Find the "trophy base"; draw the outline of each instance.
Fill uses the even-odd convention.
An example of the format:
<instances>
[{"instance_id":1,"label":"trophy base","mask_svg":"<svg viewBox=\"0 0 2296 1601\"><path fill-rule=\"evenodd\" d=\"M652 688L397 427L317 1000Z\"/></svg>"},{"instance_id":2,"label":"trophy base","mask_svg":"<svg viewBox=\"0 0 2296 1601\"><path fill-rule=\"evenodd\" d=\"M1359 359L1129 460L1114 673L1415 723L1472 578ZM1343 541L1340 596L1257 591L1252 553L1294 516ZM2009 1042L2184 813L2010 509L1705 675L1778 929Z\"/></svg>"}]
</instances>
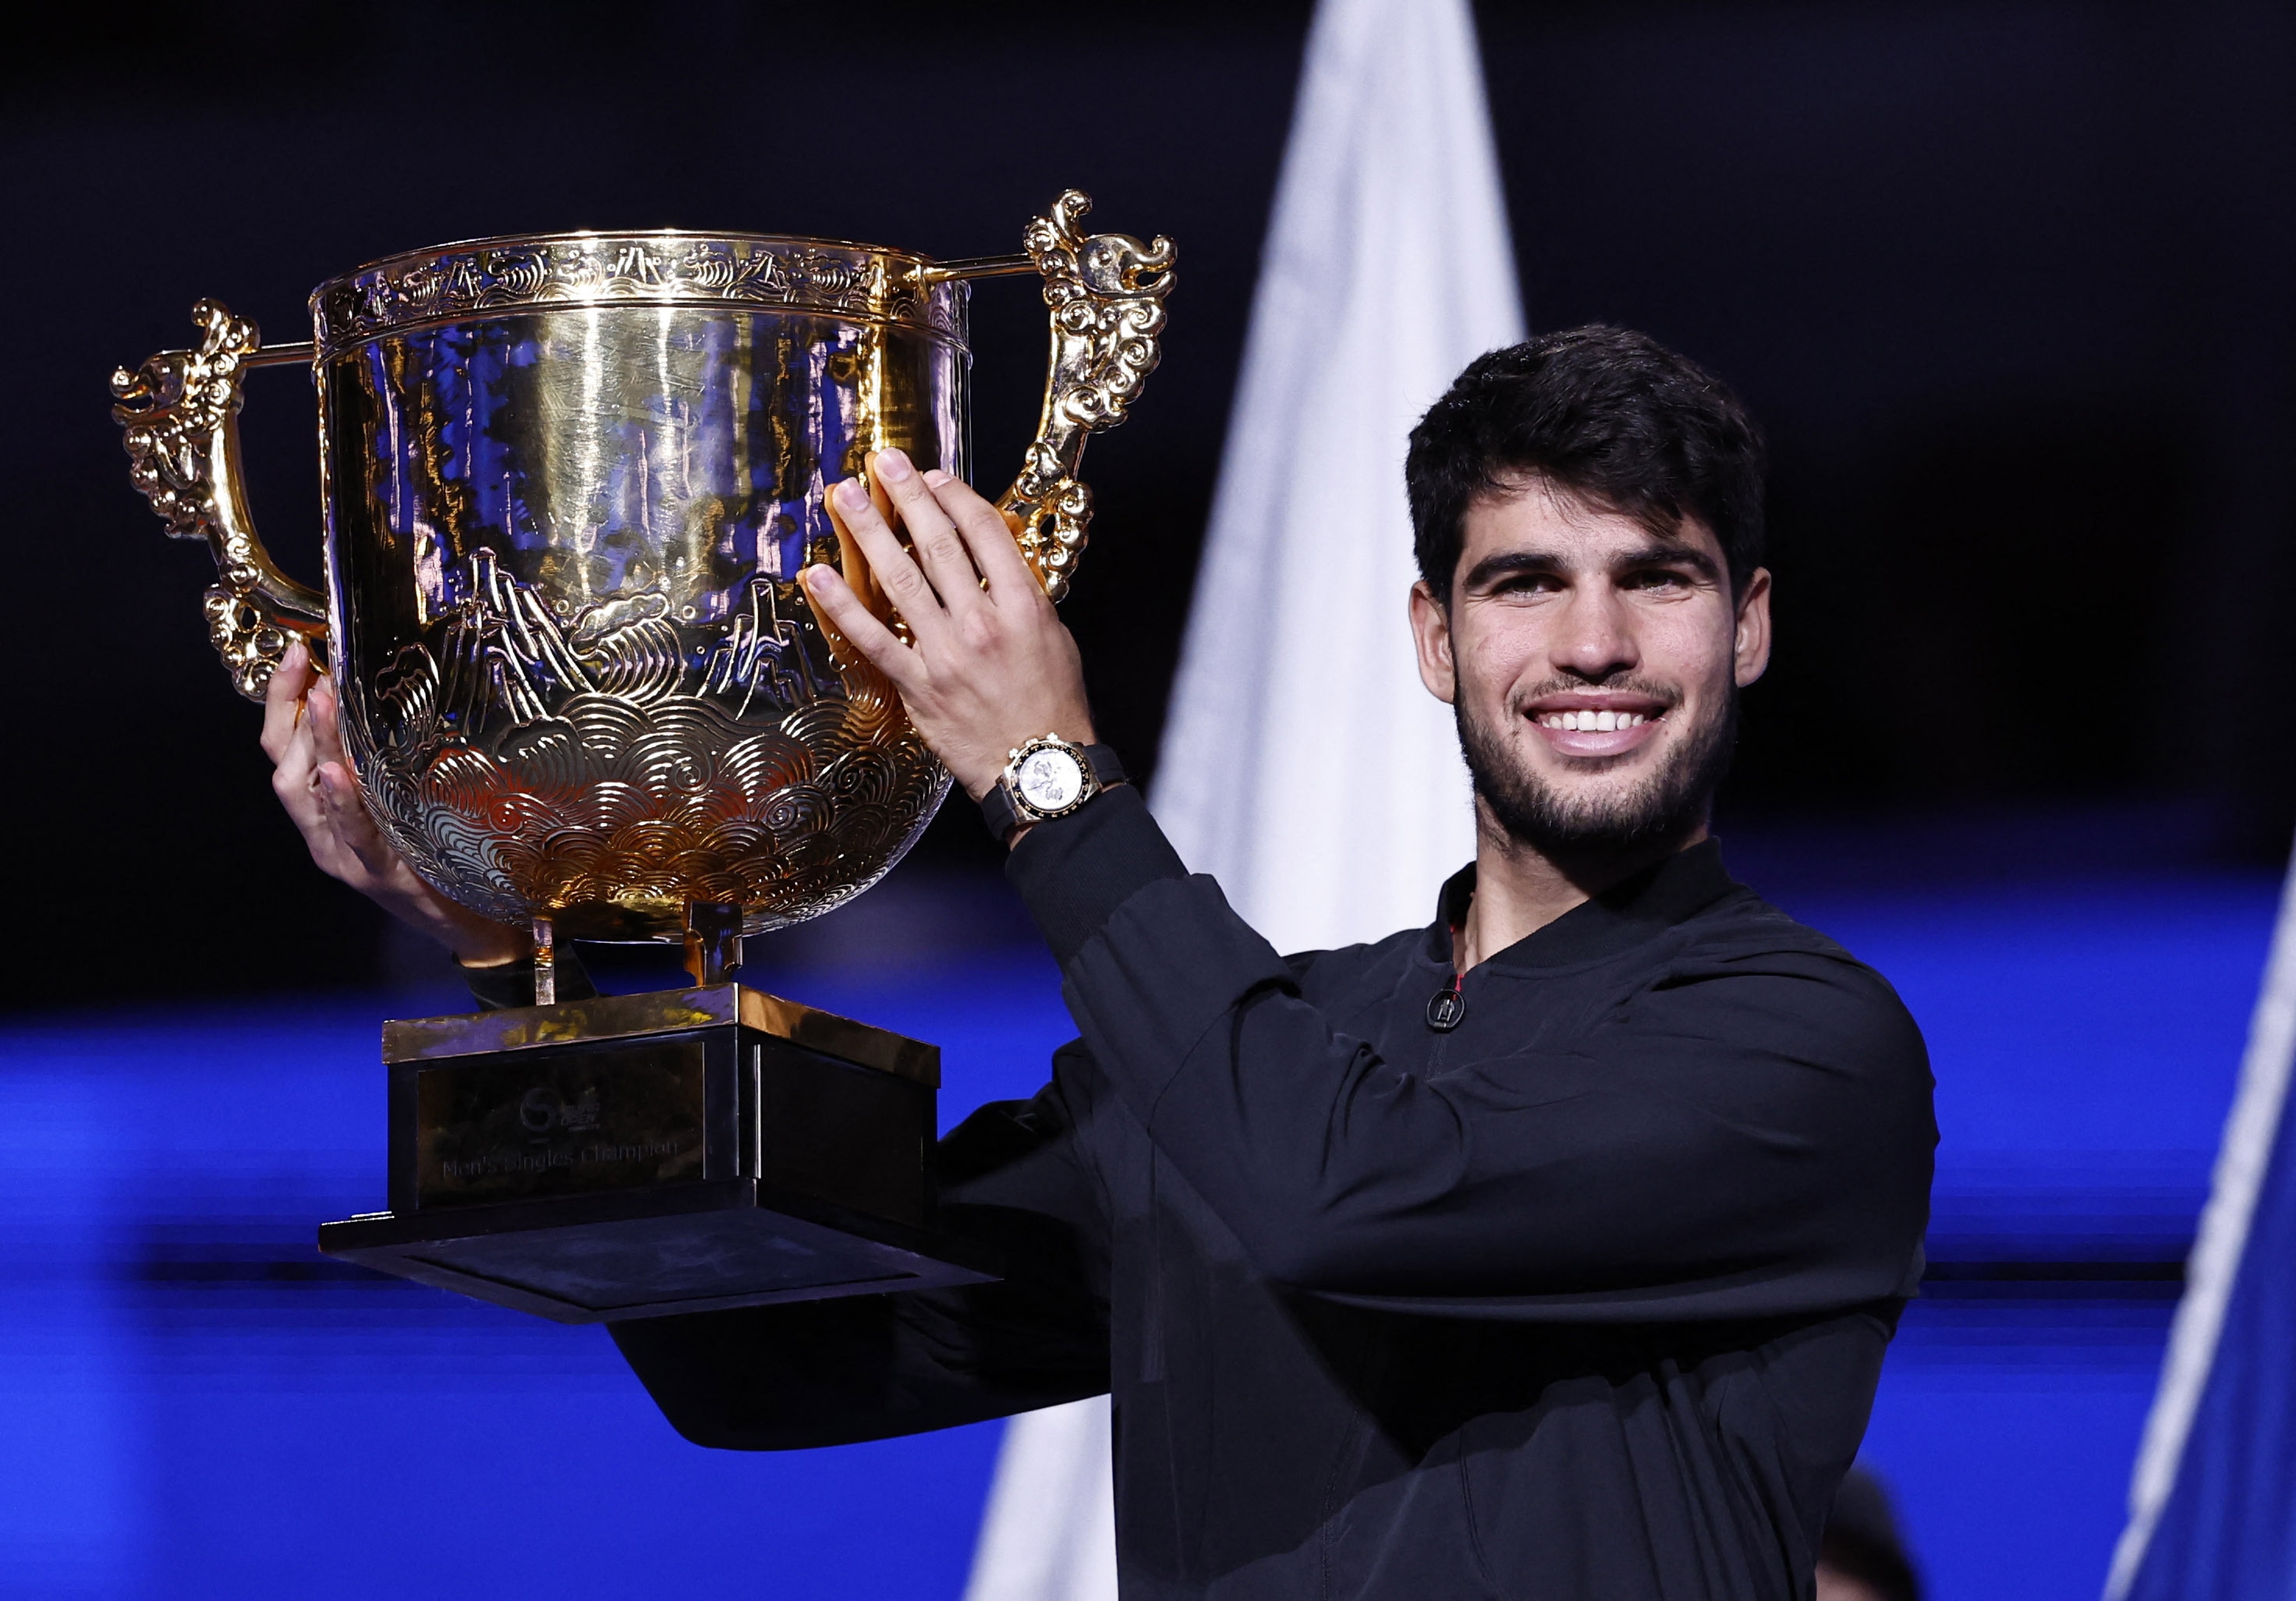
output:
<instances>
[{"instance_id":1,"label":"trophy base","mask_svg":"<svg viewBox=\"0 0 2296 1601\"><path fill-rule=\"evenodd\" d=\"M570 1197L472 1208L455 1216L366 1214L319 1227L323 1252L412 1280L565 1323L591 1323L988 1281L996 1275L947 1259L947 1244L873 1220L760 1191L756 1180L738 1178L609 1195Z\"/></svg>"},{"instance_id":2,"label":"trophy base","mask_svg":"<svg viewBox=\"0 0 2296 1601\"><path fill-rule=\"evenodd\" d=\"M931 1231L928 1171L939 1065L937 1048L734 984L387 1024L390 1210L321 1226L320 1251L395 1275L564 1322L595 1322L987 1281L996 1274Z\"/></svg>"}]
</instances>

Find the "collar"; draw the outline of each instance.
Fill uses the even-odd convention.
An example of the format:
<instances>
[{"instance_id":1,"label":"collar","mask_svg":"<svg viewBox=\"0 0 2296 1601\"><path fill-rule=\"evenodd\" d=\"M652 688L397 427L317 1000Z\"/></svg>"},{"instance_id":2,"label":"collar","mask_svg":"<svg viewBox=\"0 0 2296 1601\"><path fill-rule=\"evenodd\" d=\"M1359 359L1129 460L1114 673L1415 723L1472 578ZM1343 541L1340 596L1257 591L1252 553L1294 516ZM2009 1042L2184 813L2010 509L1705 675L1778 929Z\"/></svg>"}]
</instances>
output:
<instances>
[{"instance_id":1,"label":"collar","mask_svg":"<svg viewBox=\"0 0 2296 1601\"><path fill-rule=\"evenodd\" d=\"M1488 958L1486 963L1513 968L1564 966L1617 954L1688 919L1740 888L1723 864L1718 841L1710 837L1618 883ZM1446 882L1439 895L1438 918L1429 930L1424 951L1431 962L1447 972L1451 967L1451 929L1464 922L1476 883L1477 867L1472 862Z\"/></svg>"}]
</instances>

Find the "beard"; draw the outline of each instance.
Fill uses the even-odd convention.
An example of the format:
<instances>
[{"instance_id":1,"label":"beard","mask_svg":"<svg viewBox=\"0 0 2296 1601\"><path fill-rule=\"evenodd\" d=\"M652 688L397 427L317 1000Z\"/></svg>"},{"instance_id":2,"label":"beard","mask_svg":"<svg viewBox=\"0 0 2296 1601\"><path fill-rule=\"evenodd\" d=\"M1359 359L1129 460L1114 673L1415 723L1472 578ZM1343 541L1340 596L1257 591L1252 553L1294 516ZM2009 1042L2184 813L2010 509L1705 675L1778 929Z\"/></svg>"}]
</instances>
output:
<instances>
[{"instance_id":1,"label":"beard","mask_svg":"<svg viewBox=\"0 0 2296 1601\"><path fill-rule=\"evenodd\" d=\"M1654 770L1627 790L1587 797L1572 797L1521 764L1499 733L1477 718L1464 693L1455 701L1455 718L1475 793L1513 840L1554 859L1599 859L1683 839L1702 824L1733 756L1738 724L1738 691L1733 686L1716 710ZM1618 684L1603 686L1656 694L1653 686ZM1603 759L1573 759L1580 766L1595 768Z\"/></svg>"}]
</instances>

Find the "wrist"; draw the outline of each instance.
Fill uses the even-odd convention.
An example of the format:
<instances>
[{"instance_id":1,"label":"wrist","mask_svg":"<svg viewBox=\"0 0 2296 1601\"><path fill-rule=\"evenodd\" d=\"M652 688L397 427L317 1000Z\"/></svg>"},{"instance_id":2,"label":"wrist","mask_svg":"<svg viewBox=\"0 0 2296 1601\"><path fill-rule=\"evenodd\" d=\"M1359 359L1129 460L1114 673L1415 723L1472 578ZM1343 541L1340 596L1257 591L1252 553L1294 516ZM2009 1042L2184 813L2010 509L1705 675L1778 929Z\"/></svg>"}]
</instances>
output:
<instances>
[{"instance_id":1,"label":"wrist","mask_svg":"<svg viewBox=\"0 0 2296 1601\"><path fill-rule=\"evenodd\" d=\"M456 932L447 942L459 965L472 968L504 965L532 959L535 950L529 935L504 925L491 924Z\"/></svg>"},{"instance_id":2,"label":"wrist","mask_svg":"<svg viewBox=\"0 0 2296 1601\"><path fill-rule=\"evenodd\" d=\"M453 941L449 943L450 953L457 965L465 970L477 971L512 966L532 959L533 950L530 942L513 945L480 944L463 941Z\"/></svg>"},{"instance_id":3,"label":"wrist","mask_svg":"<svg viewBox=\"0 0 2296 1601\"><path fill-rule=\"evenodd\" d=\"M1103 744L1078 744L1055 732L1024 741L1008 752L1008 760L996 782L979 798L985 825L993 835L1009 847L1033 826L1070 815L1110 787L1126 783L1126 775L1114 750Z\"/></svg>"},{"instance_id":4,"label":"wrist","mask_svg":"<svg viewBox=\"0 0 2296 1601\"><path fill-rule=\"evenodd\" d=\"M1024 746L1041 735L1024 733L1010 737L1005 746L982 751L977 759L968 759L964 770L959 771L953 761L948 764L957 783L975 803L980 803L1001 784L1011 763L1012 751ZM1100 743L1088 718L1058 718L1051 724L1055 737L1081 748L1094 747Z\"/></svg>"},{"instance_id":5,"label":"wrist","mask_svg":"<svg viewBox=\"0 0 2296 1601\"><path fill-rule=\"evenodd\" d=\"M447 948L460 966L473 969L507 965L531 959L534 948L530 934L525 929L492 921L455 906L450 913L436 906L425 906L401 918Z\"/></svg>"}]
</instances>

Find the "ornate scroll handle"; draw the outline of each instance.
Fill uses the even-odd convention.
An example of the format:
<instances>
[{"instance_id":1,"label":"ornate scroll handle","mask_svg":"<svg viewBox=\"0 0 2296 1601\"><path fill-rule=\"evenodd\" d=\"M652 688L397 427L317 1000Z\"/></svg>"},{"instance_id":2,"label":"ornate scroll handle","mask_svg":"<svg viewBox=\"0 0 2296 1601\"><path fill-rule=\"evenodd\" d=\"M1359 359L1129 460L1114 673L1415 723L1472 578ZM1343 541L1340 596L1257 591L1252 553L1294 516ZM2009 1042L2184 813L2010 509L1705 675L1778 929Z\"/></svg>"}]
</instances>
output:
<instances>
[{"instance_id":1,"label":"ornate scroll handle","mask_svg":"<svg viewBox=\"0 0 2296 1601\"><path fill-rule=\"evenodd\" d=\"M1046 390L1036 438L1027 451L1021 472L998 503L1025 556L1054 601L1063 599L1086 538L1092 507L1091 491L1078 477L1086 436L1125 421L1128 406L1158 362L1177 249L1160 235L1150 247L1121 234L1083 234L1077 225L1093 203L1085 193L1070 189L1061 195L1046 215L1031 220L1024 234L1025 249L1044 280L1044 295L1051 312L1051 341Z\"/></svg>"},{"instance_id":2,"label":"ornate scroll handle","mask_svg":"<svg viewBox=\"0 0 2296 1601\"><path fill-rule=\"evenodd\" d=\"M204 538L210 545L222 581L206 592L204 605L211 638L242 694L260 701L271 673L293 636L301 636L323 657L326 633L324 599L276 568L258 538L246 502L237 436L242 370L308 357L308 347L284 347L259 357L260 337L255 324L212 300L201 300L193 312L205 333L198 350L159 352L135 372L117 369L111 379L114 421L122 427L133 479L174 538Z\"/></svg>"}]
</instances>

